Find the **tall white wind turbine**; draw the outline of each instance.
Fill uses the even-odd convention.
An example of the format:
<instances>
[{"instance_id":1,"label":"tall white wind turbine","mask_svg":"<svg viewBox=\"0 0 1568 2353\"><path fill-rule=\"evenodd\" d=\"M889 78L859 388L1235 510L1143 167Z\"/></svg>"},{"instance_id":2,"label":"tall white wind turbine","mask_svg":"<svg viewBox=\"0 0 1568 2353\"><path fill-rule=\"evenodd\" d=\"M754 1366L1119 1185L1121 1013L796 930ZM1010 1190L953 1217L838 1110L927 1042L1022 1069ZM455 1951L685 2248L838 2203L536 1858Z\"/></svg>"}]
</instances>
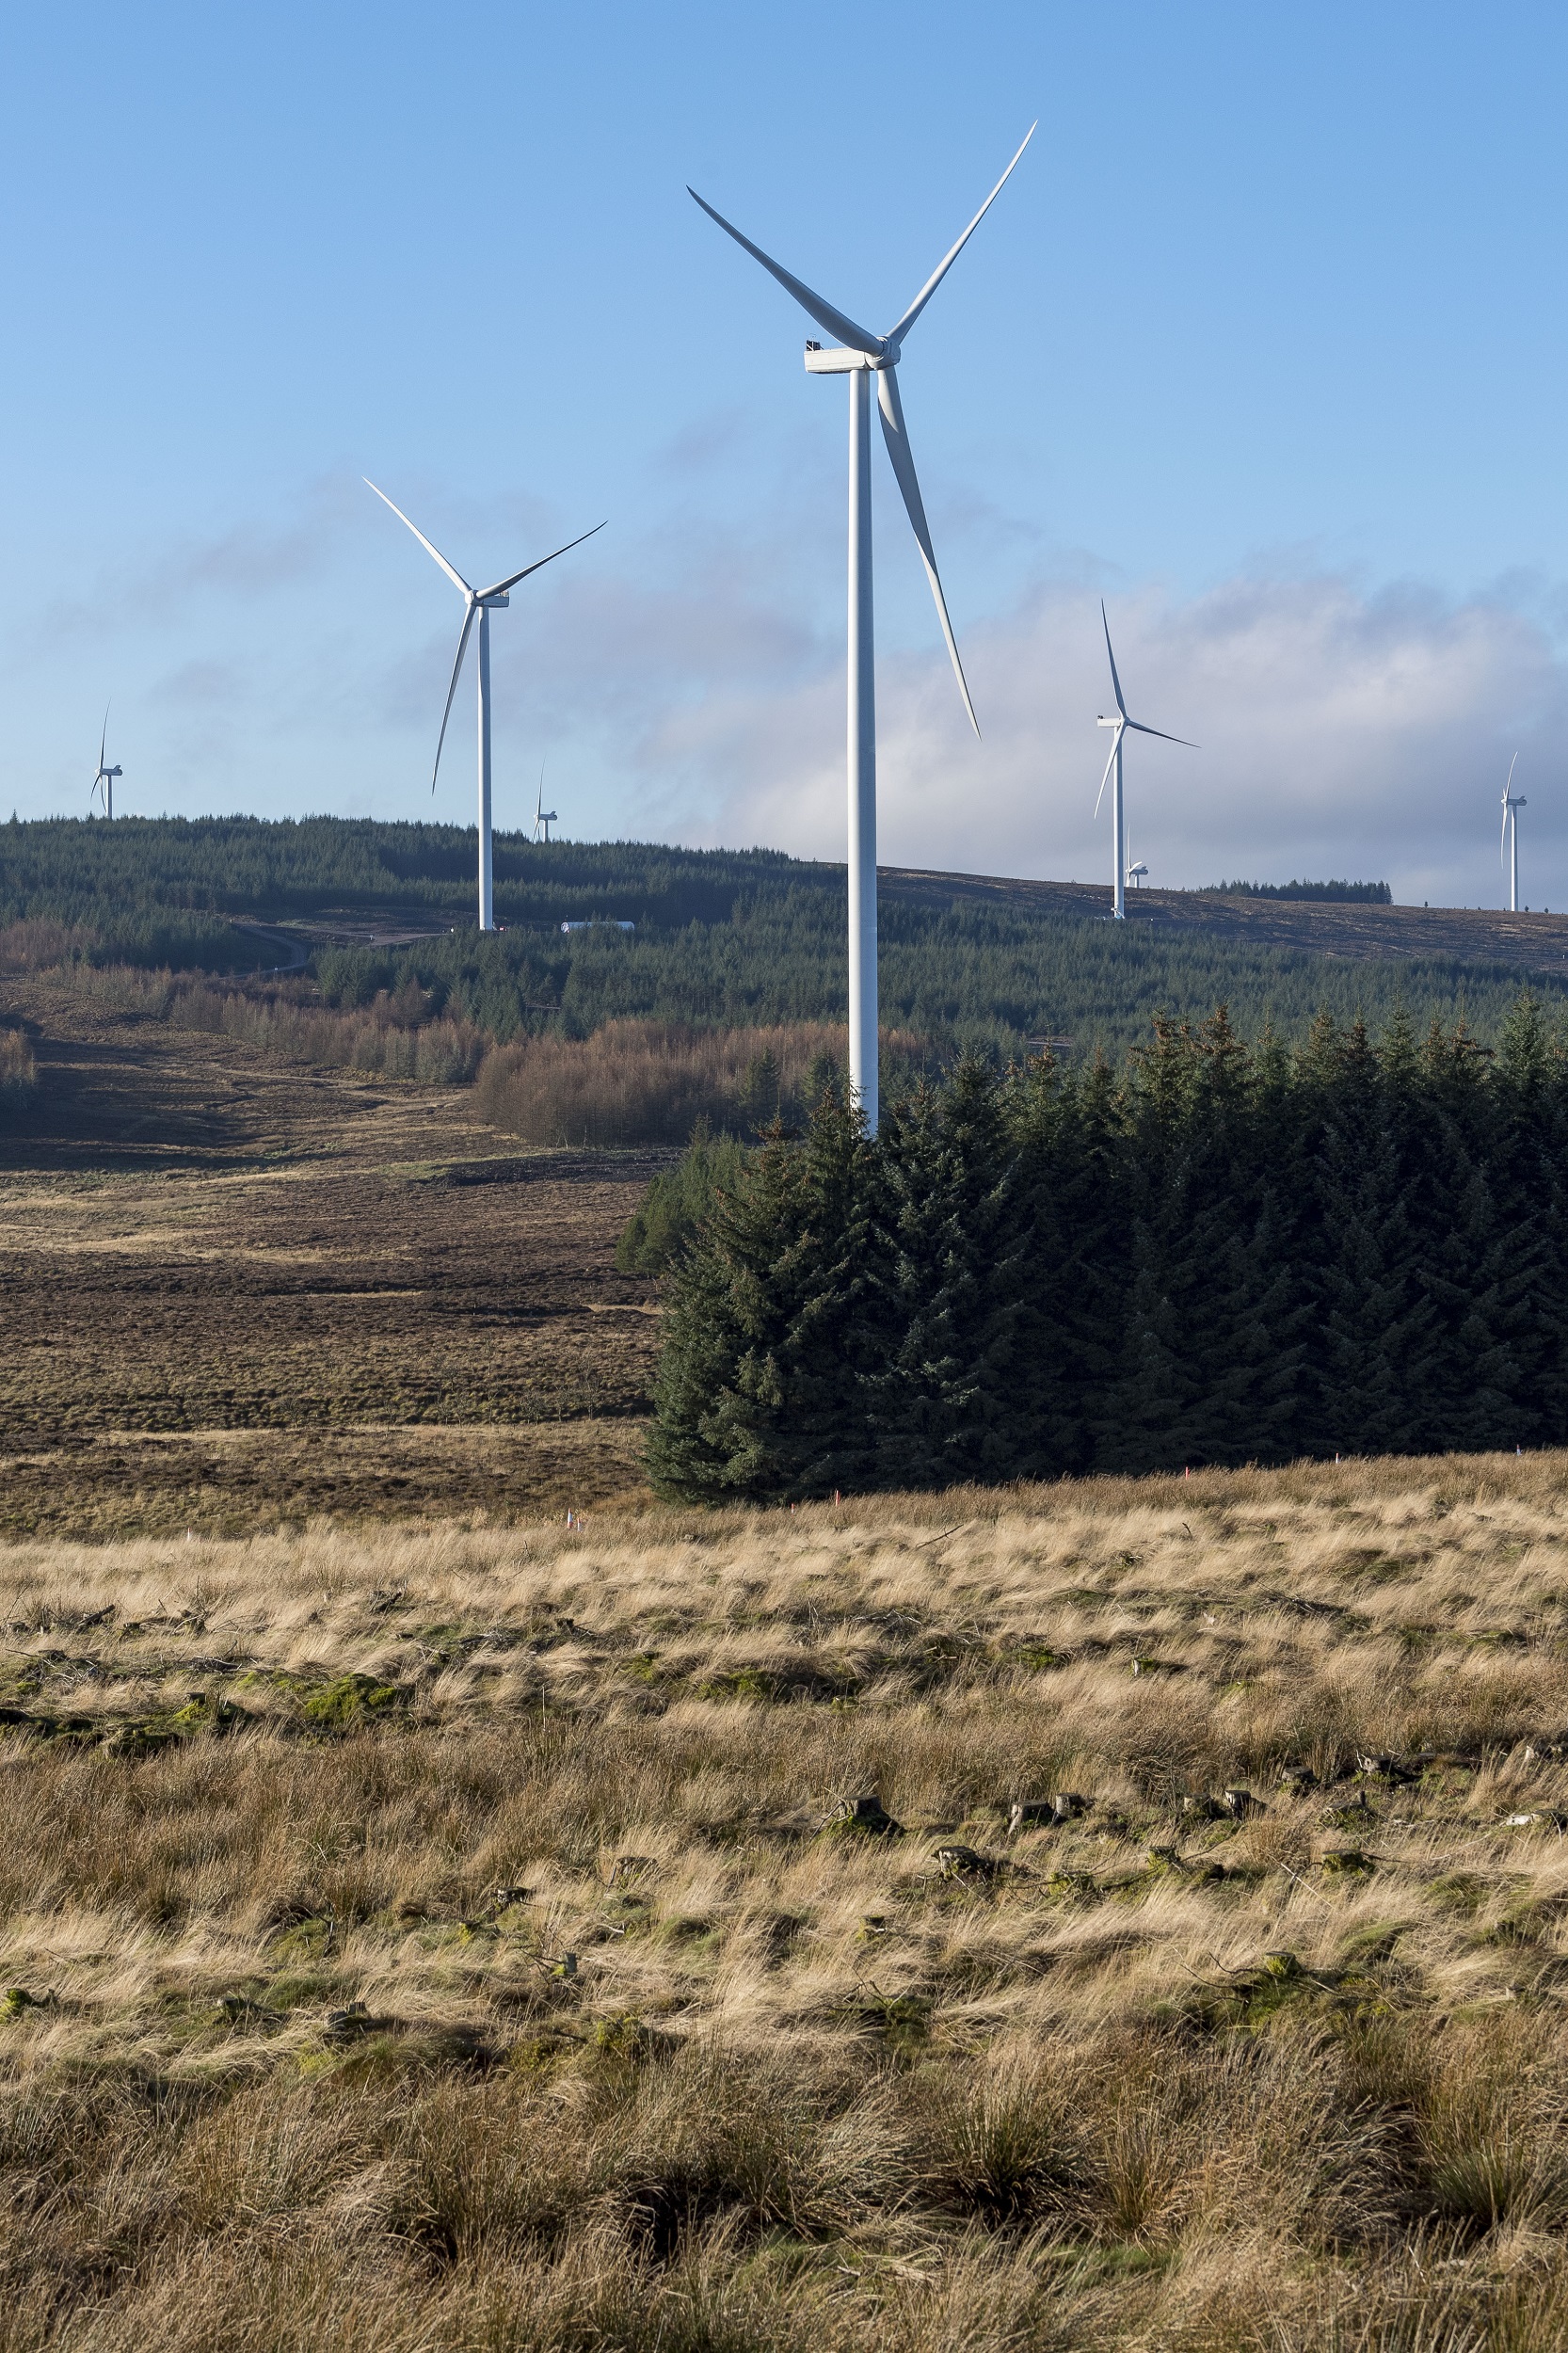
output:
<instances>
[{"instance_id":1,"label":"tall white wind turbine","mask_svg":"<svg viewBox=\"0 0 1568 2353\"><path fill-rule=\"evenodd\" d=\"M874 375L884 440L927 574L963 702L977 737L980 732L948 614L900 401L896 373L904 341L1020 158L1034 129L1033 125L987 199L893 328L881 337L864 328L781 266L689 187L699 207L773 276L837 343L825 348L808 340L804 360L808 373L849 376L848 673L848 969L850 1085L869 1133L875 1134L879 1117L874 677L870 443L870 379Z\"/></svg>"},{"instance_id":2,"label":"tall white wind turbine","mask_svg":"<svg viewBox=\"0 0 1568 2353\"><path fill-rule=\"evenodd\" d=\"M1111 750L1094 810L1096 818L1107 782L1114 776L1112 801L1113 854L1113 920L1125 920L1125 889L1128 877L1128 856L1123 782L1123 746L1125 732L1131 730L1197 749L1193 744L1129 718L1110 639L1108 620L1102 600L1102 618L1117 710L1115 717L1098 714L1097 726L1114 729Z\"/></svg>"},{"instance_id":3,"label":"tall white wind turbine","mask_svg":"<svg viewBox=\"0 0 1568 2353\"><path fill-rule=\"evenodd\" d=\"M1511 911L1518 911L1519 902L1517 824L1517 810L1527 805L1526 797L1512 795L1512 781L1517 756L1516 752L1512 760L1502 800L1502 823L1501 854L1507 865L1512 848L1511 893L1510 904Z\"/></svg>"},{"instance_id":4,"label":"tall white wind turbine","mask_svg":"<svg viewBox=\"0 0 1568 2353\"><path fill-rule=\"evenodd\" d=\"M546 812L542 809L543 765L541 771L533 832L534 840L538 841L542 826L544 840L547 845L550 840L550 824L559 822L557 813L553 811Z\"/></svg>"},{"instance_id":5,"label":"tall white wind turbine","mask_svg":"<svg viewBox=\"0 0 1568 2353\"><path fill-rule=\"evenodd\" d=\"M101 745L100 760L88 800L102 793L106 818L113 820L113 781L122 776L122 770L119 765L109 766L105 764L106 740L106 724L109 708L106 704Z\"/></svg>"},{"instance_id":6,"label":"tall white wind turbine","mask_svg":"<svg viewBox=\"0 0 1568 2353\"><path fill-rule=\"evenodd\" d=\"M465 599L465 613L437 746L432 779L434 792L446 729L471 632L478 615L478 925L482 932L494 930L491 828L492 790L489 646L489 613L509 606L509 589L603 528L604 523L485 589L475 591L393 502L366 477L367 486L397 515Z\"/></svg>"}]
</instances>

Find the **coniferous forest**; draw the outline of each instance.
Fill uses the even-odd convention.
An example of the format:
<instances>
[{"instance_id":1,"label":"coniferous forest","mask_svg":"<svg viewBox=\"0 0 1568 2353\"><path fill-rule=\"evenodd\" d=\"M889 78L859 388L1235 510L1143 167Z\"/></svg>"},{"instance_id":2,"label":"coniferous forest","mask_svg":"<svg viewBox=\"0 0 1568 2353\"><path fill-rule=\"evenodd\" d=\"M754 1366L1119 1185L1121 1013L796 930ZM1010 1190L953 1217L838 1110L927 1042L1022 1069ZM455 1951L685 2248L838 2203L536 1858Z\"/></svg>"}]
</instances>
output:
<instances>
[{"instance_id":1,"label":"coniferous forest","mask_svg":"<svg viewBox=\"0 0 1568 2353\"><path fill-rule=\"evenodd\" d=\"M245 923L380 923L406 936L395 945L311 942L308 977L328 1008L353 1010L417 990L430 1018L470 1025L499 1043L546 1032L585 1039L608 1021L634 1018L723 1028L844 1019L847 995L843 869L759 849L698 851L629 842L535 842L504 833L495 838L496 933L472 928L474 836L471 828L326 818L128 818L0 824L0 925L58 925L62 951L92 965L243 975L283 952ZM1071 1036L1079 1056L1125 1054L1161 1010L1196 1020L1223 999L1247 1029L1301 1037L1320 1008L1381 1023L1400 1003L1420 1022L1463 1018L1491 1041L1520 984L1519 962L1390 936L1387 953L1330 952L1227 936L1217 894L1190 893L1189 913L1209 907L1215 921L1109 923L1103 904L1049 910L1020 893L975 895L959 876L929 875L884 888L878 918L882 1019L926 1041L934 1067L968 1048L1006 1061L1040 1036ZM1386 899L1385 884L1226 885L1260 898ZM1529 984L1553 1002L1568 1003L1568 960L1554 971L1542 955Z\"/></svg>"},{"instance_id":2,"label":"coniferous forest","mask_svg":"<svg viewBox=\"0 0 1568 2353\"><path fill-rule=\"evenodd\" d=\"M1416 1032L1398 1014L1378 1036L1322 1016L1297 1048L1244 1042L1224 1008L1198 1029L1166 1020L1120 1072L1036 1061L1000 1075L977 1057L892 1104L872 1142L839 1094L825 1097L801 1141L776 1132L718 1204L675 1270L649 1463L662 1491L685 1499L788 1500L862 1491L1385 1453L1568 1444L1568 1054L1533 1000L1519 1000L1491 1051L1458 1026Z\"/></svg>"}]
</instances>

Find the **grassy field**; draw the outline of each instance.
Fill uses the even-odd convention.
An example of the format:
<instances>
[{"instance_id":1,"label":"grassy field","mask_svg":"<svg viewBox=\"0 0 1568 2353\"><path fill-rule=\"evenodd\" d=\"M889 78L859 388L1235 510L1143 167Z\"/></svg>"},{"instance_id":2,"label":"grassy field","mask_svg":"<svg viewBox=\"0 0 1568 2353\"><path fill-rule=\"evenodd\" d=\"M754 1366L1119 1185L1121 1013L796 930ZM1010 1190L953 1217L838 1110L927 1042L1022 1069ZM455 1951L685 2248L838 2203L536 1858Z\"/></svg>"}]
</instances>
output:
<instances>
[{"instance_id":1,"label":"grassy field","mask_svg":"<svg viewBox=\"0 0 1568 2353\"><path fill-rule=\"evenodd\" d=\"M1128 1482L730 1517L632 1510L503 1529L432 1523L97 1545L23 1540L0 1554L0 1964L4 2347L741 2348L1393 2348L1545 2353L1567 2337L1568 1459L1507 1457Z\"/></svg>"}]
</instances>

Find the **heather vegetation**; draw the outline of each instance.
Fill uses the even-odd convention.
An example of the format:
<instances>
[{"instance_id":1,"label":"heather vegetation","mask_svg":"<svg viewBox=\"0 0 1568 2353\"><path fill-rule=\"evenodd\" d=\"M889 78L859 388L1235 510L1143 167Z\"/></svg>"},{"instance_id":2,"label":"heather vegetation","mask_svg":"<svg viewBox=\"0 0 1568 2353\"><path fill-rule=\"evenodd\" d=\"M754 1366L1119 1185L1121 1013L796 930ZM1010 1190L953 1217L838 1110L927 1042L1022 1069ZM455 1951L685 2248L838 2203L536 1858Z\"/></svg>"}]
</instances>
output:
<instances>
[{"instance_id":1,"label":"heather vegetation","mask_svg":"<svg viewBox=\"0 0 1568 2353\"><path fill-rule=\"evenodd\" d=\"M374 2345L387 2353L1549 2353L1568 2331L1568 2044L1561 2010L1568 1891L1568 1462L1511 1456L897 1498L781 1513L589 1515L586 1526L314 1530L232 1543L18 1544L1 1558L0 2125L5 2345L15 2353L285 2353Z\"/></svg>"},{"instance_id":2,"label":"heather vegetation","mask_svg":"<svg viewBox=\"0 0 1568 2353\"><path fill-rule=\"evenodd\" d=\"M1165 1021L1122 1074L1038 1060L1000 1075L978 1059L891 1099L874 1143L836 1092L798 1143L778 1132L716 1206L673 1274L649 1462L664 1492L696 1501L804 1499L835 1492L1376 1453L1568 1444L1568 1043L1523 999L1492 1055L1461 1028L1417 1036L1397 1017L1381 1037L1321 1018L1294 1051L1267 1037L1249 1048L1222 1011L1197 1030Z\"/></svg>"}]
</instances>

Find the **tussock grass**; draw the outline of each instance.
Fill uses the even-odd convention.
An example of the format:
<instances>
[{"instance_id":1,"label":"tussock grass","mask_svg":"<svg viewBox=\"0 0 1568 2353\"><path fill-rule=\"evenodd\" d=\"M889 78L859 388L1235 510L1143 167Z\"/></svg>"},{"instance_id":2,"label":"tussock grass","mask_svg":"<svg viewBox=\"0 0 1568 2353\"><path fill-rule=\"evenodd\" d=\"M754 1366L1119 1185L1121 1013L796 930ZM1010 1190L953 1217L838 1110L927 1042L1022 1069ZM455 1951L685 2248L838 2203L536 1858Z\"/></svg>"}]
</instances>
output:
<instances>
[{"instance_id":1,"label":"tussock grass","mask_svg":"<svg viewBox=\"0 0 1568 2353\"><path fill-rule=\"evenodd\" d=\"M236 1542L17 1543L0 1566L0 2188L3 2347L776 2348L1136 2347L1544 2352L1568 2331L1568 1459L1546 1457L1336 1465L718 1515L602 1513L583 1527L308 1529ZM875 1793L901 1833L857 1826L840 1802Z\"/></svg>"}]
</instances>

